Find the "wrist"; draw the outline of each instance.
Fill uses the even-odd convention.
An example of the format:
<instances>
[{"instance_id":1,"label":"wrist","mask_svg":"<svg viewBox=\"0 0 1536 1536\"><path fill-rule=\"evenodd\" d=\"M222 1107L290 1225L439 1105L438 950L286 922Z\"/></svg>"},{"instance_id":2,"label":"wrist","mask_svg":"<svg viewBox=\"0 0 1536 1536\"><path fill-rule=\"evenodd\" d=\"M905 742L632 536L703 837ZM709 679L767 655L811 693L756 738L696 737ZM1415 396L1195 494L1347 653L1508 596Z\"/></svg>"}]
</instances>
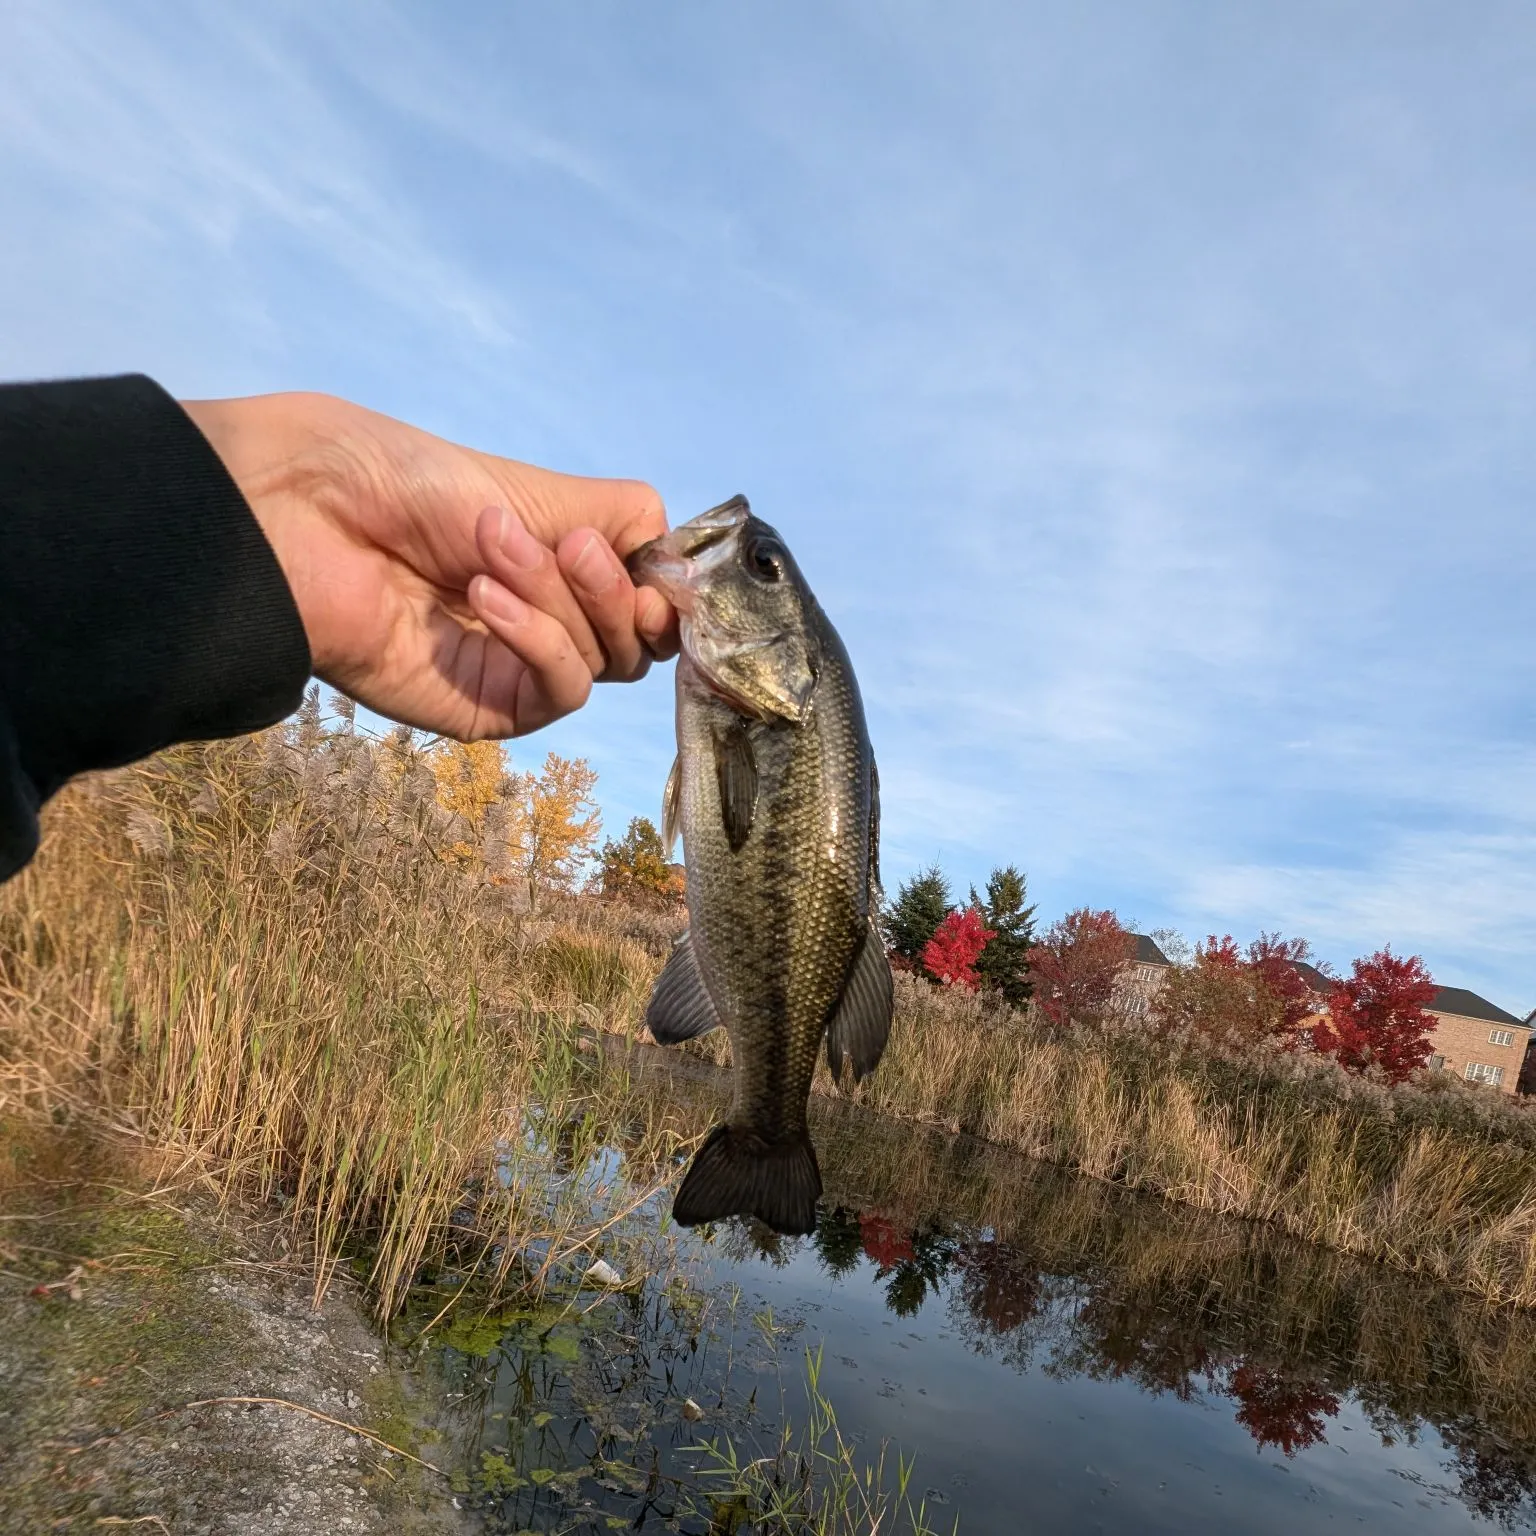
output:
<instances>
[{"instance_id":1,"label":"wrist","mask_svg":"<svg viewBox=\"0 0 1536 1536\"><path fill-rule=\"evenodd\" d=\"M179 402L220 458L242 494L277 561L292 594L310 647L313 672L326 675L333 655L315 568L314 524L321 519L337 474L334 457L315 452L314 417L330 403L327 397L296 394L277 394L220 400Z\"/></svg>"}]
</instances>

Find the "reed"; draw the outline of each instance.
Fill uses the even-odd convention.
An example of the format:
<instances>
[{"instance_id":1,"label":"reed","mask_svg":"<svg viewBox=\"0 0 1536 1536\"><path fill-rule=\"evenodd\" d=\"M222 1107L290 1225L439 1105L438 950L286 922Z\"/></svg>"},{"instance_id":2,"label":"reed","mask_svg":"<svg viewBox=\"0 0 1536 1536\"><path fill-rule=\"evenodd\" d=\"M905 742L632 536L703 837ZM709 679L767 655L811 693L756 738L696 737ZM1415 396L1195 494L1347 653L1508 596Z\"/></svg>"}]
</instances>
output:
<instances>
[{"instance_id":1,"label":"reed","mask_svg":"<svg viewBox=\"0 0 1536 1536\"><path fill-rule=\"evenodd\" d=\"M173 749L144 764L76 784L49 807L43 851L29 871L0 890L0 1115L92 1116L175 1148L235 1188L286 1202L315 1249L319 1285L350 1247L364 1246L381 1305L391 1305L428 1254L479 1242L505 1273L536 1281L613 1216L571 1181L573 1138L617 1137L635 1170L660 1184L674 1175L676 1149L706 1128L673 1111L635 1110L626 1073L582 1046L586 1027L643 1039L643 1003L682 917L552 892L531 910L524 882L500 883L493 860L462 857L473 830L442 808L421 750L404 732L378 741L310 710L285 726L242 741ZM894 1037L878 1072L851 1094L880 1113L972 1134L1093 1176L1210 1210L1268 1222L1300 1237L1426 1275L1494 1301L1536 1307L1536 1117L1492 1093L1437 1078L1393 1089L1342 1073L1333 1062L1275 1051L1195 1049L1111 1020L1060 1032L1036 1017L901 975ZM729 1058L723 1031L682 1049L717 1064ZM822 1068L816 1091L838 1092Z\"/></svg>"},{"instance_id":2,"label":"reed","mask_svg":"<svg viewBox=\"0 0 1536 1536\"><path fill-rule=\"evenodd\" d=\"M442 854L461 830L438 810L418 749L402 735L380 742L308 720L243 741L175 749L136 767L75 785L49 808L44 846L33 867L0 891L0 1115L61 1119L84 1112L174 1149L226 1188L285 1204L315 1254L317 1290L348 1253L362 1253L382 1309L392 1308L424 1260L446 1251L494 1253L501 1278L536 1285L612 1219L616 1194L577 1186L571 1126L595 1141L597 1124L625 1112L626 1080L581 1047L580 1024L611 1024L633 1012L655 969L647 950L621 935L568 926L527 910L521 889L473 876Z\"/></svg>"},{"instance_id":3,"label":"reed","mask_svg":"<svg viewBox=\"0 0 1536 1536\"><path fill-rule=\"evenodd\" d=\"M900 1536L941 1536L942 1526L933 1521L923 1497L915 1497L911 1485L914 1463L897 1452L892 1460L884 1443L870 1453L843 1435L833 1405L821 1385L823 1354L820 1344L805 1355L806 1416L803 1425L784 1424L777 1444L768 1454L748 1455L729 1436L720 1435L702 1444L698 1476L710 1493L707 1515L716 1530L750 1529L796 1536ZM958 1516L949 1527L958 1532Z\"/></svg>"},{"instance_id":4,"label":"reed","mask_svg":"<svg viewBox=\"0 0 1536 1536\"><path fill-rule=\"evenodd\" d=\"M1494 1094L1435 1077L1395 1088L1347 1075L1329 1060L1267 1049L1219 1054L1159 1041L1116 1021L1062 1032L1027 1014L991 1009L982 1000L899 975L897 1027L879 1071L851 1094L872 1109L972 1134L1091 1175L1205 1209L1273 1223L1296 1236L1432 1277L1497 1302L1536 1307L1536 1116ZM817 1086L835 1092L824 1071Z\"/></svg>"}]
</instances>

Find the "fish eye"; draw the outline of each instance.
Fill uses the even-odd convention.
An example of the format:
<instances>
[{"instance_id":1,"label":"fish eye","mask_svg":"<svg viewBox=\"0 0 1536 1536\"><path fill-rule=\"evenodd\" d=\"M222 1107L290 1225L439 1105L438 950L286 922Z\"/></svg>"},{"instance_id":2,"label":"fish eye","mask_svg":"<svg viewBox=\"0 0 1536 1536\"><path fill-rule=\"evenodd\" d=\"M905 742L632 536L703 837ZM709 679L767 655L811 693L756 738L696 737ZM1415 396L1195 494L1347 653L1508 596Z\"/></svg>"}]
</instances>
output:
<instances>
[{"instance_id":1,"label":"fish eye","mask_svg":"<svg viewBox=\"0 0 1536 1536\"><path fill-rule=\"evenodd\" d=\"M776 540L766 537L757 537L750 541L744 552L745 561L748 571L755 579L767 583L773 583L782 580L784 573L783 548Z\"/></svg>"}]
</instances>

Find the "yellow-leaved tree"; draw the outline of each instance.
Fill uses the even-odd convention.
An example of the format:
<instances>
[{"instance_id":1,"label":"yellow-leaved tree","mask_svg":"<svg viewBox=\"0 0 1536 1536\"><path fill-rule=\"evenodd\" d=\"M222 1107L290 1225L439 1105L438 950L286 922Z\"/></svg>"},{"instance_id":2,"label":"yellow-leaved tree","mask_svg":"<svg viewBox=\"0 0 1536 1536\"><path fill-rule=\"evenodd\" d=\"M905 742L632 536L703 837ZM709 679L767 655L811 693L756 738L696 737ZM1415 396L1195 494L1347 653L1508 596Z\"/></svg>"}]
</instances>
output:
<instances>
[{"instance_id":1,"label":"yellow-leaved tree","mask_svg":"<svg viewBox=\"0 0 1536 1536\"><path fill-rule=\"evenodd\" d=\"M598 776L585 759L566 759L550 752L540 773L512 774L506 829L510 872L526 882L531 904L536 905L541 891L572 889L595 849L601 826L600 813L592 795Z\"/></svg>"},{"instance_id":2,"label":"yellow-leaved tree","mask_svg":"<svg viewBox=\"0 0 1536 1536\"><path fill-rule=\"evenodd\" d=\"M526 887L531 905L537 905L541 891L572 889L595 849L600 830L600 814L592 796L598 776L585 759L566 759L549 752L541 772L510 772L502 743L492 741L464 744L444 739L434 744L427 755L439 807L460 819L465 836L447 845L443 856L457 862L479 865L494 883L518 882Z\"/></svg>"},{"instance_id":3,"label":"yellow-leaved tree","mask_svg":"<svg viewBox=\"0 0 1536 1536\"><path fill-rule=\"evenodd\" d=\"M466 744L444 738L432 746L426 758L436 784L436 798L442 809L462 818L474 840L458 840L447 846L445 856L456 862L470 863L483 856L483 843L488 813L508 791L506 758L501 742L488 740Z\"/></svg>"}]
</instances>

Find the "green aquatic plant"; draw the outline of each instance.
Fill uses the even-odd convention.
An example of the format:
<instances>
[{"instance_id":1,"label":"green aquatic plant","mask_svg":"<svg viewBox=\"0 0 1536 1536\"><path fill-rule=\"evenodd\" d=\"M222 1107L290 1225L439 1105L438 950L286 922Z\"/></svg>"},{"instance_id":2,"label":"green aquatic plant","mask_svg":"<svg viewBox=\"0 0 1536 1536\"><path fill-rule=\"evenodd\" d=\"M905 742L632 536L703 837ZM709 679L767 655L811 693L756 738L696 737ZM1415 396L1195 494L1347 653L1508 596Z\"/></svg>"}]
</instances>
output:
<instances>
[{"instance_id":1,"label":"green aquatic plant","mask_svg":"<svg viewBox=\"0 0 1536 1536\"><path fill-rule=\"evenodd\" d=\"M939 1527L931 1525L925 1498L912 1502L913 1461L898 1451L892 1462L885 1441L870 1460L841 1432L833 1404L822 1387L822 1346L805 1352L806 1419L798 1430L786 1419L775 1447L765 1454L749 1455L727 1434L719 1434L699 1445L698 1475L706 1490L712 1529L732 1532L747 1523L759 1531L798 1536L937 1536ZM958 1516L949 1529L958 1530Z\"/></svg>"}]
</instances>

